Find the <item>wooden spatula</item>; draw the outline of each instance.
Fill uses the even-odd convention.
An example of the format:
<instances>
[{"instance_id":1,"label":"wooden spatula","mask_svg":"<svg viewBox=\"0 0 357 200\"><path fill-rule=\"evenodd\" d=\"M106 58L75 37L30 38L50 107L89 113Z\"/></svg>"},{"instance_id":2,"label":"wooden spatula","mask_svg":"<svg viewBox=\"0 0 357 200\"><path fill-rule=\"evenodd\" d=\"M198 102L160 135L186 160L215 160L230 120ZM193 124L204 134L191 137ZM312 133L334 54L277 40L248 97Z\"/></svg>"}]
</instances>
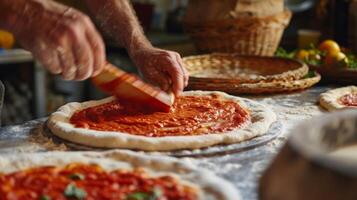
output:
<instances>
[{"instance_id":1,"label":"wooden spatula","mask_svg":"<svg viewBox=\"0 0 357 200\"><path fill-rule=\"evenodd\" d=\"M169 112L171 107L174 102L174 94L169 94L142 81L142 80L133 74L129 74L123 71L109 63L107 63L104 70L97 76L92 78L92 82L99 88L106 93L117 97L118 99L130 101L141 104L146 106L150 109L154 109L156 111Z\"/></svg>"}]
</instances>

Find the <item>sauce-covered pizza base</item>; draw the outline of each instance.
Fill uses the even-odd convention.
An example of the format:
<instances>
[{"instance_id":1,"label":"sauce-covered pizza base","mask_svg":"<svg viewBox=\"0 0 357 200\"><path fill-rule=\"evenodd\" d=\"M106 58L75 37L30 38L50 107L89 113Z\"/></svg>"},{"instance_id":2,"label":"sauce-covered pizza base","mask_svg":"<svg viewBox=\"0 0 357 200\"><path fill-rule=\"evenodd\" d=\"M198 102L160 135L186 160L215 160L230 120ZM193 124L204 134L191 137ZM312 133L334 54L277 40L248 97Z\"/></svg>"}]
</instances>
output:
<instances>
[{"instance_id":1,"label":"sauce-covered pizza base","mask_svg":"<svg viewBox=\"0 0 357 200\"><path fill-rule=\"evenodd\" d=\"M115 101L85 109L78 112L74 113L70 119L70 123L79 128L84 128L101 131L111 131L120 132L151 137L178 136L195 135L201 135L213 133L221 133L233 130L240 127L248 121L250 117L248 112L240 106L238 102L225 99L217 95L212 94L208 96L182 96L176 99L176 101L169 113L159 112L153 112L149 110L145 106L140 106L127 102L123 102Z\"/></svg>"},{"instance_id":2,"label":"sauce-covered pizza base","mask_svg":"<svg viewBox=\"0 0 357 200\"><path fill-rule=\"evenodd\" d=\"M353 93L355 94L347 94L343 96L339 99L339 101L341 104L346 106L357 107L357 93Z\"/></svg>"},{"instance_id":3,"label":"sauce-covered pizza base","mask_svg":"<svg viewBox=\"0 0 357 200\"><path fill-rule=\"evenodd\" d=\"M126 200L149 199L162 200L160 199L171 200L194 200L199 198L195 189L181 183L175 177L169 176L164 176L152 177L146 173L143 169L125 170L120 170L108 172L96 165L70 164L63 168L57 167L40 167L12 173L8 174L0 175L0 199L15 199L28 200L49 199L53 200L76 199L117 200Z\"/></svg>"}]
</instances>

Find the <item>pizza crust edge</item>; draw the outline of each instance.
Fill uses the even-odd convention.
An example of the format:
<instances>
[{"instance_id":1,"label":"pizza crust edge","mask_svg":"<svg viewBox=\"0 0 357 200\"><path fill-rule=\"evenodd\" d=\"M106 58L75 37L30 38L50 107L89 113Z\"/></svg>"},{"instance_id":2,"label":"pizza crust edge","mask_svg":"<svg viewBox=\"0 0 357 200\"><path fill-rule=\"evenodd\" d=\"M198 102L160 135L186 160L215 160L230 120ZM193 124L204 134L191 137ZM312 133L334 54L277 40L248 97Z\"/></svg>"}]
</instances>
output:
<instances>
[{"instance_id":1,"label":"pizza crust edge","mask_svg":"<svg viewBox=\"0 0 357 200\"><path fill-rule=\"evenodd\" d=\"M331 112L332 111L348 108L348 107L339 103L339 99L343 96L347 94L353 93L357 93L357 86L351 86L353 85L349 86L348 86L331 90L321 94L320 97L319 102L321 106Z\"/></svg>"},{"instance_id":2,"label":"pizza crust edge","mask_svg":"<svg viewBox=\"0 0 357 200\"><path fill-rule=\"evenodd\" d=\"M146 155L126 150L111 150L113 151L99 152L52 152L10 155L6 155L0 156L0 173L10 173L15 171L24 170L29 168L45 166L55 166L62 167L70 163L93 164L98 164L104 169L108 171L119 169L131 169L139 167L143 168L152 176L169 175L177 178L181 184L186 185L196 190L199 196L199 200L204 200L208 199L215 200L237 200L241 199L238 190L229 182L219 177L209 170L199 169L194 165L187 161L164 156Z\"/></svg>"},{"instance_id":3,"label":"pizza crust edge","mask_svg":"<svg viewBox=\"0 0 357 200\"><path fill-rule=\"evenodd\" d=\"M90 101L82 103L70 103L65 105L60 108L50 116L47 124L53 134L69 141L93 147L116 148L123 148L153 151L164 151L184 149L197 149L211 146L219 144L229 144L241 142L266 133L272 123L277 119L275 113L269 108L256 102L246 99L234 96L221 92L189 91L191 92L184 92L184 95L192 95L201 96L215 94L231 100L239 102L241 106L249 111L251 116L251 122L241 128L225 133L212 134L195 136L178 136L156 137L155 138L135 135L118 132L107 132L78 128L69 123L69 119L75 111L98 105L112 101L115 97L111 97L97 101Z\"/></svg>"}]
</instances>

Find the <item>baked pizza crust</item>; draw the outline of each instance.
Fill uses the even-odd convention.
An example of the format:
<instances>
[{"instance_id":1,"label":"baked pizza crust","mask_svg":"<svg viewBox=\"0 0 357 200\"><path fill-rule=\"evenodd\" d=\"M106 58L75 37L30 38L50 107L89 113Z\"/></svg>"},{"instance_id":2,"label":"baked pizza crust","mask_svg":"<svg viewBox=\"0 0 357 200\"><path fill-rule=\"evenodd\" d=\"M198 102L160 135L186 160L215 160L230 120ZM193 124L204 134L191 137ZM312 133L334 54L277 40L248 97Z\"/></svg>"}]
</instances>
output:
<instances>
[{"instance_id":1,"label":"baked pizza crust","mask_svg":"<svg viewBox=\"0 0 357 200\"><path fill-rule=\"evenodd\" d=\"M182 136L150 137L136 135L119 132L100 131L74 127L69 121L70 117L77 111L113 101L115 97L111 97L97 101L90 101L82 103L70 103L59 108L57 112L53 113L49 118L47 124L53 134L69 141L93 147L116 148L120 148L135 149L151 151L165 151L183 149L196 149L221 144L227 144L238 143L261 135L267 132L270 126L276 119L276 115L270 108L250 100L229 95L225 93L219 92L191 91L182 94L192 96L204 96L214 94L218 95L226 99L239 102L241 106L250 112L251 120L240 128L224 133L216 133L204 135L192 136Z\"/></svg>"},{"instance_id":2,"label":"baked pizza crust","mask_svg":"<svg viewBox=\"0 0 357 200\"><path fill-rule=\"evenodd\" d=\"M46 166L53 166L62 167L72 163L91 164L98 164L104 169L110 171L120 169L125 169L129 170L140 167L149 173L153 177L157 176L168 175L176 177L181 183L190 187L196 190L199 196L199 200L240 200L240 195L233 185L223 179L218 177L210 171L199 169L187 162L173 158L160 156L146 155L124 150L114 150L116 151L98 152L52 152L28 154L6 155L0 156L0 173L9 173L30 168Z\"/></svg>"},{"instance_id":3,"label":"baked pizza crust","mask_svg":"<svg viewBox=\"0 0 357 200\"><path fill-rule=\"evenodd\" d=\"M349 108L349 109L353 108L339 103L339 99L343 96L347 94L357 93L357 87L355 86L348 86L346 87L339 88L331 90L330 90L320 95L320 99L319 101L321 106L328 110L328 111L332 111L337 110Z\"/></svg>"}]
</instances>

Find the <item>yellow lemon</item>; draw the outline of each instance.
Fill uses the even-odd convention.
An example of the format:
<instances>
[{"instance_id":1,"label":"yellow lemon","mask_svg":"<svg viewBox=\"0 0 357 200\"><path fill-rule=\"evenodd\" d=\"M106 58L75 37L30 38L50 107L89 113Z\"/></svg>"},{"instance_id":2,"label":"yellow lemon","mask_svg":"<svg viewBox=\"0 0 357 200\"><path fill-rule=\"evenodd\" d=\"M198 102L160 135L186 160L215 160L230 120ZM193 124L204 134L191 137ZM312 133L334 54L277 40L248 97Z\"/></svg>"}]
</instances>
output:
<instances>
[{"instance_id":1,"label":"yellow lemon","mask_svg":"<svg viewBox=\"0 0 357 200\"><path fill-rule=\"evenodd\" d=\"M336 52L338 53L331 53L326 56L324 60L324 65L327 66L331 67L332 66L343 67L347 67L349 62L347 57L344 53L340 52Z\"/></svg>"},{"instance_id":2,"label":"yellow lemon","mask_svg":"<svg viewBox=\"0 0 357 200\"><path fill-rule=\"evenodd\" d=\"M326 40L319 45L319 50L328 54L338 54L336 53L341 52L341 48L340 47L335 41L331 40Z\"/></svg>"},{"instance_id":3,"label":"yellow lemon","mask_svg":"<svg viewBox=\"0 0 357 200\"><path fill-rule=\"evenodd\" d=\"M13 47L15 41L14 36L10 33L6 31L0 30L0 48L2 48L9 49Z\"/></svg>"}]
</instances>

